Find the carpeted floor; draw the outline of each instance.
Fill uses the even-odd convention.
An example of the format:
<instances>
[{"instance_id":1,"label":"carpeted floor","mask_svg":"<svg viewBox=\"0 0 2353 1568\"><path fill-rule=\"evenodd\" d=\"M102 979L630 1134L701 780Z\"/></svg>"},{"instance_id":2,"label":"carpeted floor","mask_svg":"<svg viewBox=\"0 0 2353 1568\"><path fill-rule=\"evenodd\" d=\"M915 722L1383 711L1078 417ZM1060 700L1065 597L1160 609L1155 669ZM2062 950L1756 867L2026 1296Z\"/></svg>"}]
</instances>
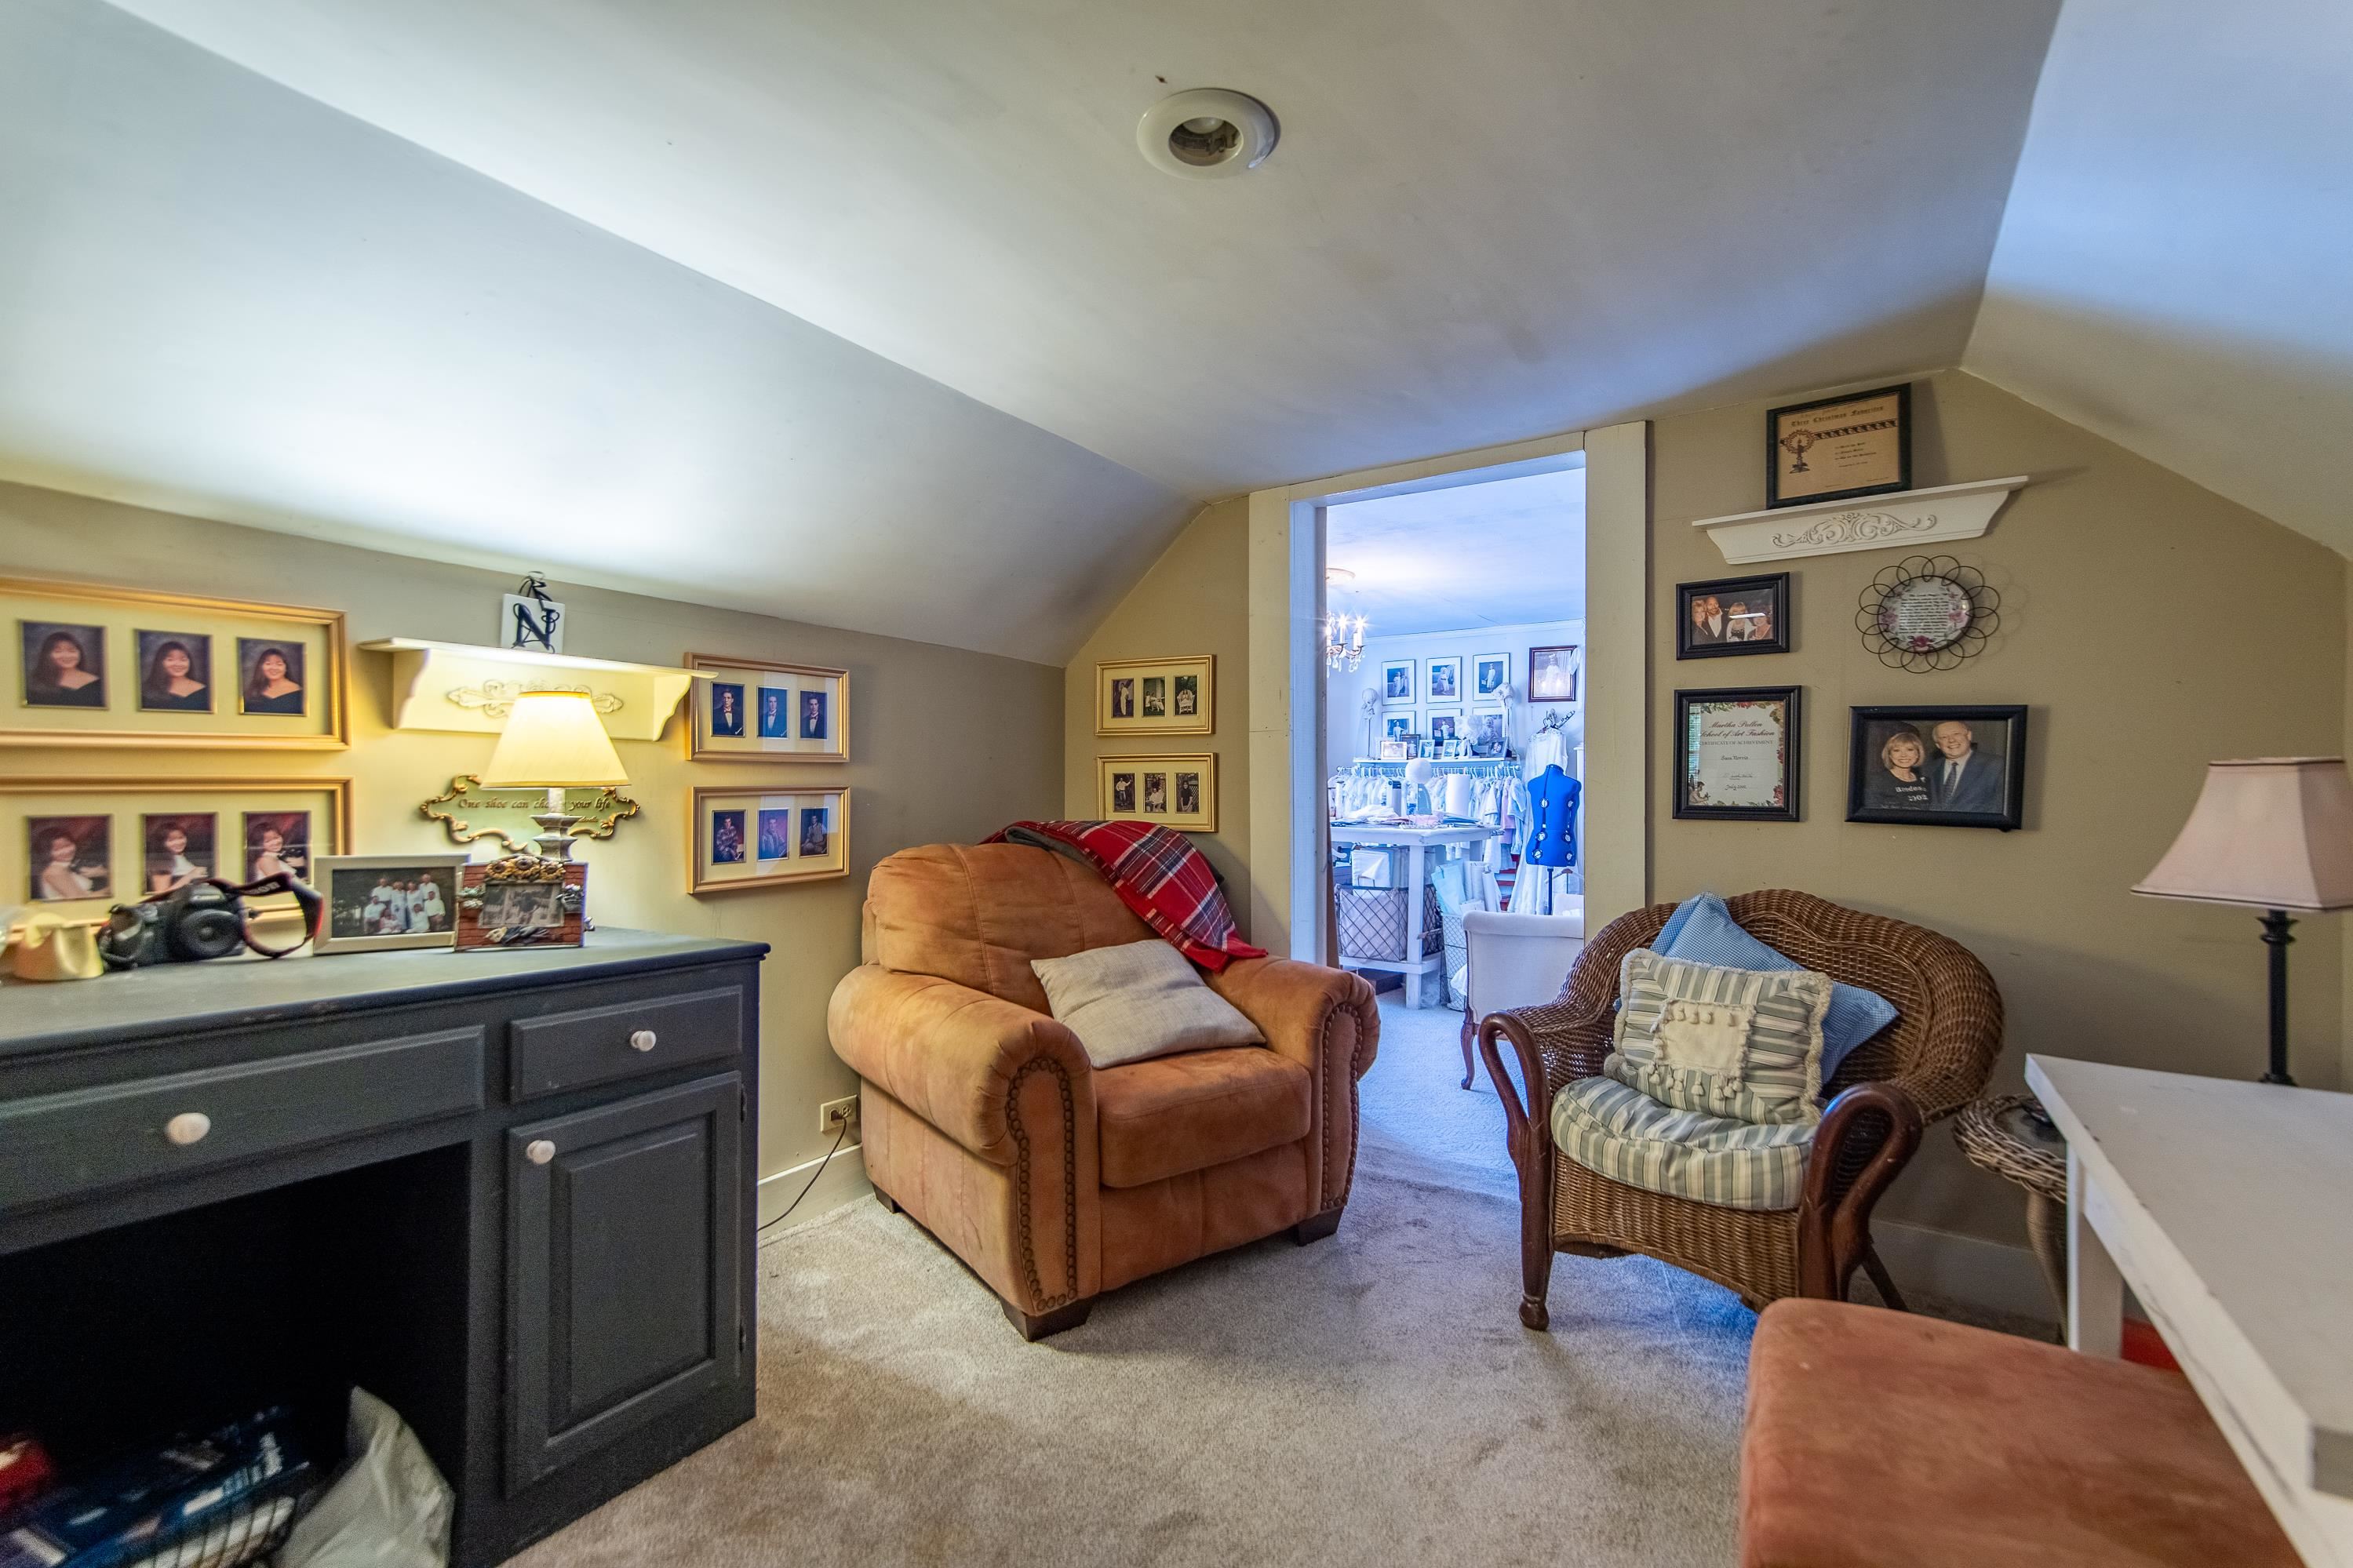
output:
<instances>
[{"instance_id":1,"label":"carpeted floor","mask_svg":"<svg viewBox=\"0 0 2353 1568\"><path fill-rule=\"evenodd\" d=\"M1745 1358L1753 1319L1724 1290L1651 1261L1556 1259L1549 1335L1519 1327L1517 1219L1493 1090L1461 1091L1454 1013L1408 1014L1387 1003L1381 1058L1364 1085L1364 1147L1349 1209L1336 1237L1303 1248L1276 1237L1108 1295L1087 1325L1033 1346L1018 1341L983 1286L913 1225L863 1201L789 1233L760 1252L760 1417L516 1559L530 1568L832 1563L1052 1564L1416 1563L1720 1564L1731 1558Z\"/></svg>"}]
</instances>

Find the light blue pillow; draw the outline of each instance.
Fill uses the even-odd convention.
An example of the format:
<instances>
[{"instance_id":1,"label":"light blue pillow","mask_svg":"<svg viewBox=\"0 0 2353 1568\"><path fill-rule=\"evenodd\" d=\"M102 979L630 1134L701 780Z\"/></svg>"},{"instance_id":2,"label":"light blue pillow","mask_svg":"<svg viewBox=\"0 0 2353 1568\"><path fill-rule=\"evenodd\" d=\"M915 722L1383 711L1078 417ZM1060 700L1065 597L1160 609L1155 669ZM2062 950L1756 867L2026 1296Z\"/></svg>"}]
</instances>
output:
<instances>
[{"instance_id":1,"label":"light blue pillow","mask_svg":"<svg viewBox=\"0 0 2353 1568\"><path fill-rule=\"evenodd\" d=\"M1709 891L1688 899L1675 910L1652 943L1652 950L1666 957L1736 969L1757 971L1803 970L1807 967L1763 943L1737 924L1722 898ZM1868 989L1833 982L1831 999L1822 1023L1824 1044L1820 1077L1826 1084L1849 1053L1873 1037L1897 1016L1897 1007Z\"/></svg>"}]
</instances>

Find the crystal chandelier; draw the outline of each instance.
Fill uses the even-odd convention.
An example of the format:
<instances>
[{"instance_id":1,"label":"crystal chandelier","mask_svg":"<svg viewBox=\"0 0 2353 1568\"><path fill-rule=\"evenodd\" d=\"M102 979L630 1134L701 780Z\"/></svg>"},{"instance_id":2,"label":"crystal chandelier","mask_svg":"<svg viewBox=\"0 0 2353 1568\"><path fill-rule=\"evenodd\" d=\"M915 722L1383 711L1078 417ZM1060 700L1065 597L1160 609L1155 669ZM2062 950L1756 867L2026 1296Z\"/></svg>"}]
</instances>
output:
<instances>
[{"instance_id":1,"label":"crystal chandelier","mask_svg":"<svg viewBox=\"0 0 2353 1568\"><path fill-rule=\"evenodd\" d=\"M1324 654L1328 670L1355 672L1363 663L1367 619L1362 615L1335 614L1325 616L1324 623ZM1327 594L1332 586L1343 586L1353 580L1354 574L1346 569L1333 567L1326 571Z\"/></svg>"}]
</instances>

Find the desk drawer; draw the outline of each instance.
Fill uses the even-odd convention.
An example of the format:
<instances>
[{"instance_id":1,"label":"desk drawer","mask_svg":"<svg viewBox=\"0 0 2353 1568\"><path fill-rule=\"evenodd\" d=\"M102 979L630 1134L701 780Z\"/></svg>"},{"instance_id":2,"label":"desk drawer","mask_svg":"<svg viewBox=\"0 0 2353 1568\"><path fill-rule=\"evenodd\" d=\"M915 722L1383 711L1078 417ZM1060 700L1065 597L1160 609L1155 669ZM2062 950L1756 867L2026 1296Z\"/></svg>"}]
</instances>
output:
<instances>
[{"instance_id":1,"label":"desk drawer","mask_svg":"<svg viewBox=\"0 0 2353 1568\"><path fill-rule=\"evenodd\" d=\"M510 1096L517 1101L680 1066L737 1057L742 1047L743 989L733 985L649 1000L554 1014L510 1023Z\"/></svg>"},{"instance_id":2,"label":"desk drawer","mask_svg":"<svg viewBox=\"0 0 2353 1568\"><path fill-rule=\"evenodd\" d=\"M0 1103L0 1209L189 1172L309 1144L329 1142L480 1109L484 1102L484 1034L473 1026Z\"/></svg>"}]
</instances>

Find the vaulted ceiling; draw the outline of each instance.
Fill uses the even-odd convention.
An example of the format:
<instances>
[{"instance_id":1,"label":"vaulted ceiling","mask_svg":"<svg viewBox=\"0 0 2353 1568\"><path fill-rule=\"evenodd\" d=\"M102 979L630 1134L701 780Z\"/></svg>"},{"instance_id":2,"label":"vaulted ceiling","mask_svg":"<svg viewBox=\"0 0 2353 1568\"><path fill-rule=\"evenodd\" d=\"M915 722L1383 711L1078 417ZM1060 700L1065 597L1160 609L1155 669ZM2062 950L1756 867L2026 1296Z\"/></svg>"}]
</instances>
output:
<instances>
[{"instance_id":1,"label":"vaulted ceiling","mask_svg":"<svg viewBox=\"0 0 2353 1568\"><path fill-rule=\"evenodd\" d=\"M1063 0L10 0L0 26L0 476L701 600L1050 660L1068 653L1201 500L1249 488L1655 412L1954 364L1969 343L1989 375L2051 399L1979 294L2042 268L2021 212L2046 144L2063 195L2082 159L2121 155L2091 127L2070 138L2046 77L2025 170L2018 163L2059 0L1975 0L1968 5L1575 0L1201 0L1171 8ZM1253 91L1282 116L1282 146L1245 179L1185 183L1148 168L1134 145L1137 115L1172 89L1206 84ZM2052 63L2098 69L2112 0L2070 0Z\"/></svg>"}]
</instances>

